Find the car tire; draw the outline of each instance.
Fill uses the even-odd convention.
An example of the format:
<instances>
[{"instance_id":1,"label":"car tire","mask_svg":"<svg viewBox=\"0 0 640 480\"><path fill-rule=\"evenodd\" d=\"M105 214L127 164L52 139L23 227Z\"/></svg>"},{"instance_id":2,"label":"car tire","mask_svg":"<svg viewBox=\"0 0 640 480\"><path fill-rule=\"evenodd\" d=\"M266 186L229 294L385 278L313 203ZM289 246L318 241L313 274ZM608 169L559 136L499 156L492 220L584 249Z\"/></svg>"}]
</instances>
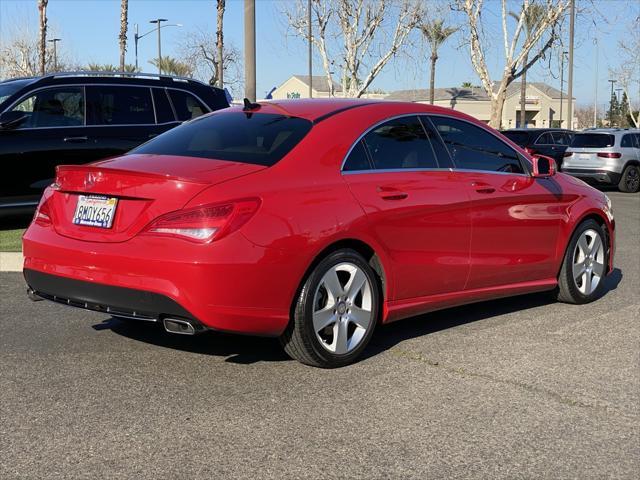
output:
<instances>
[{"instance_id":1,"label":"car tire","mask_svg":"<svg viewBox=\"0 0 640 480\"><path fill-rule=\"evenodd\" d=\"M607 238L602 226L592 219L588 219L580 224L574 232L568 245L558 279L557 299L562 302L576 304L583 304L588 303L598 298L604 286L604 281L608 266L608 249Z\"/></svg>"},{"instance_id":2,"label":"car tire","mask_svg":"<svg viewBox=\"0 0 640 480\"><path fill-rule=\"evenodd\" d=\"M292 310L292 317L285 331L280 338L280 342L289 356L305 364L323 368L335 368L351 364L366 347L376 327L380 314L380 283L375 272L363 257L353 249L340 249L323 258L313 269L304 282Z\"/></svg>"},{"instance_id":3,"label":"car tire","mask_svg":"<svg viewBox=\"0 0 640 480\"><path fill-rule=\"evenodd\" d=\"M627 165L624 170L618 185L619 190L626 193L637 193L640 189L640 166L636 165Z\"/></svg>"}]
</instances>

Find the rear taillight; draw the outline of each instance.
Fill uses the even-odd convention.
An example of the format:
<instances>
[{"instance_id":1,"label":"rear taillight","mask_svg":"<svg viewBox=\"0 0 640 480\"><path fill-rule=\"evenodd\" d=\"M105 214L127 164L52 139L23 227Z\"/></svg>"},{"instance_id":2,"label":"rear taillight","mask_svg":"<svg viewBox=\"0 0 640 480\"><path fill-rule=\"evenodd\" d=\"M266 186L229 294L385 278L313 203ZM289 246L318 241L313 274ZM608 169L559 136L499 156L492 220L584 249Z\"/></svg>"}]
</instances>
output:
<instances>
[{"instance_id":1,"label":"rear taillight","mask_svg":"<svg viewBox=\"0 0 640 480\"><path fill-rule=\"evenodd\" d=\"M35 212L33 221L37 224L42 226L46 226L51 225L52 221L51 218L51 214L49 204L49 197L42 199Z\"/></svg>"},{"instance_id":2,"label":"rear taillight","mask_svg":"<svg viewBox=\"0 0 640 480\"><path fill-rule=\"evenodd\" d=\"M621 158L621 153L615 152L600 152L596 155L599 157L604 158Z\"/></svg>"},{"instance_id":3,"label":"rear taillight","mask_svg":"<svg viewBox=\"0 0 640 480\"><path fill-rule=\"evenodd\" d=\"M569 157L573 155L573 152L565 152L563 156L565 157Z\"/></svg>"},{"instance_id":4,"label":"rear taillight","mask_svg":"<svg viewBox=\"0 0 640 480\"><path fill-rule=\"evenodd\" d=\"M180 238L198 243L207 243L221 238L240 228L255 214L260 205L260 199L252 198L223 203L206 205L177 211L161 216L146 227L143 233L160 236L168 236Z\"/></svg>"}]
</instances>

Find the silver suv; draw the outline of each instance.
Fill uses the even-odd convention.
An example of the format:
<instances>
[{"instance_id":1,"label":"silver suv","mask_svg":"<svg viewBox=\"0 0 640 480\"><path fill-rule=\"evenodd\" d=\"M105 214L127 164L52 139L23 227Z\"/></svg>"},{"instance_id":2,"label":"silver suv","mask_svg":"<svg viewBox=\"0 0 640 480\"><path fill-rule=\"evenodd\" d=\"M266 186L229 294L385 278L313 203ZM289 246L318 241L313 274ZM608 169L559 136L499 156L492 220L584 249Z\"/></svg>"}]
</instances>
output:
<instances>
[{"instance_id":1,"label":"silver suv","mask_svg":"<svg viewBox=\"0 0 640 480\"><path fill-rule=\"evenodd\" d=\"M575 134L569 147L565 152L562 168L563 172L587 181L617 185L622 192L640 192L640 130L618 129L590 129Z\"/></svg>"}]
</instances>

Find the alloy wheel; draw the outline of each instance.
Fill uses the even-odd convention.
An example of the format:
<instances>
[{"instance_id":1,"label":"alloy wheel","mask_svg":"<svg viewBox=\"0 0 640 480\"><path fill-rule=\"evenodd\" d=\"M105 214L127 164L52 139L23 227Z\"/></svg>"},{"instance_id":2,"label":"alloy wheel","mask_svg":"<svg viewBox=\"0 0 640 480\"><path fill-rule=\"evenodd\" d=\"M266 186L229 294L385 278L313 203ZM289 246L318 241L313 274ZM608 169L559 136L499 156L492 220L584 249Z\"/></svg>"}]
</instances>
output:
<instances>
[{"instance_id":1,"label":"alloy wheel","mask_svg":"<svg viewBox=\"0 0 640 480\"><path fill-rule=\"evenodd\" d=\"M347 262L342 262L330 268L324 275L319 283L314 296L312 320L315 334L321 345L328 351L334 354L341 355L351 352L359 345L369 329L374 327L373 322L374 314L373 310L372 285L363 271L353 263Z\"/></svg>"},{"instance_id":2,"label":"alloy wheel","mask_svg":"<svg viewBox=\"0 0 640 480\"><path fill-rule=\"evenodd\" d=\"M574 250L573 259L573 278L576 286L583 295L587 296L596 290L605 272L605 256L604 247L601 236L595 229L588 229L581 234Z\"/></svg>"},{"instance_id":3,"label":"alloy wheel","mask_svg":"<svg viewBox=\"0 0 640 480\"><path fill-rule=\"evenodd\" d=\"M635 192L640 184L640 169L636 167L637 168L631 168L628 172L625 181L627 190L631 192Z\"/></svg>"}]
</instances>

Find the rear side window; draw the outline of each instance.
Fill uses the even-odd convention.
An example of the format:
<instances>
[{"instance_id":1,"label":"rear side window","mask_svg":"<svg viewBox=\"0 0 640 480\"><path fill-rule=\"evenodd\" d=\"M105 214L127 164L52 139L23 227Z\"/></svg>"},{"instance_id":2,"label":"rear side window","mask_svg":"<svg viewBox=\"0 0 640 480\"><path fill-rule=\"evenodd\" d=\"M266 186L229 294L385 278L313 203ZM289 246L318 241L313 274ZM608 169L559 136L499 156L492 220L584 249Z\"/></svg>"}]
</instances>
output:
<instances>
[{"instance_id":1,"label":"rear side window","mask_svg":"<svg viewBox=\"0 0 640 480\"><path fill-rule=\"evenodd\" d=\"M553 132L554 144L559 145L567 146L569 145L571 141L571 137L568 133L562 132Z\"/></svg>"},{"instance_id":2,"label":"rear side window","mask_svg":"<svg viewBox=\"0 0 640 480\"><path fill-rule=\"evenodd\" d=\"M349 155L347 159L343 168L343 171L352 171L367 170L371 169L371 165L369 161L367 152L365 147L362 141L358 141L354 146Z\"/></svg>"},{"instance_id":3,"label":"rear side window","mask_svg":"<svg viewBox=\"0 0 640 480\"><path fill-rule=\"evenodd\" d=\"M82 87L59 87L40 90L20 102L11 110L25 112L27 116L27 120L21 124L19 128L39 128L73 126L82 126L84 122L84 95Z\"/></svg>"},{"instance_id":4,"label":"rear side window","mask_svg":"<svg viewBox=\"0 0 640 480\"><path fill-rule=\"evenodd\" d=\"M299 143L312 127L312 122L301 118L272 114L225 112L225 113L204 117L177 127L134 149L129 153L187 156L256 164L268 166L274 165Z\"/></svg>"},{"instance_id":5,"label":"rear side window","mask_svg":"<svg viewBox=\"0 0 640 480\"><path fill-rule=\"evenodd\" d=\"M525 132L513 131L502 131L501 133L514 143L521 147L525 147L529 145L529 134Z\"/></svg>"},{"instance_id":6,"label":"rear side window","mask_svg":"<svg viewBox=\"0 0 640 480\"><path fill-rule=\"evenodd\" d=\"M513 173L524 173L517 153L495 136L481 128L470 123L446 117L434 116L430 118L438 130L457 168L461 169L478 170Z\"/></svg>"},{"instance_id":7,"label":"rear side window","mask_svg":"<svg viewBox=\"0 0 640 480\"><path fill-rule=\"evenodd\" d=\"M161 88L153 88L153 96L156 112L157 123L161 124L175 121L175 119L172 108L169 102L166 91Z\"/></svg>"},{"instance_id":8,"label":"rear side window","mask_svg":"<svg viewBox=\"0 0 640 480\"><path fill-rule=\"evenodd\" d=\"M626 134L622 136L622 137L620 146L624 148L637 148L637 146L636 135L632 134Z\"/></svg>"},{"instance_id":9,"label":"rear side window","mask_svg":"<svg viewBox=\"0 0 640 480\"><path fill-rule=\"evenodd\" d=\"M209 111L196 97L189 93L181 90L174 90L170 89L168 92L170 97L178 120L181 121L187 121L198 117Z\"/></svg>"},{"instance_id":10,"label":"rear side window","mask_svg":"<svg viewBox=\"0 0 640 480\"><path fill-rule=\"evenodd\" d=\"M87 89L91 114L91 125L122 125L155 124L155 118L150 88L144 87L112 86L89 87Z\"/></svg>"},{"instance_id":11,"label":"rear side window","mask_svg":"<svg viewBox=\"0 0 640 480\"><path fill-rule=\"evenodd\" d=\"M610 134L596 133L579 133L574 135L571 145L572 148L603 148L612 147L615 143L615 136Z\"/></svg>"},{"instance_id":12,"label":"rear side window","mask_svg":"<svg viewBox=\"0 0 640 480\"><path fill-rule=\"evenodd\" d=\"M372 160L375 169L398 169L437 168L438 164L432 146L418 117L411 116L395 119L387 122L375 128L364 136L364 140Z\"/></svg>"},{"instance_id":13,"label":"rear side window","mask_svg":"<svg viewBox=\"0 0 640 480\"><path fill-rule=\"evenodd\" d=\"M555 143L555 142L551 133L547 132L539 136L535 143L537 145L551 145Z\"/></svg>"}]
</instances>

